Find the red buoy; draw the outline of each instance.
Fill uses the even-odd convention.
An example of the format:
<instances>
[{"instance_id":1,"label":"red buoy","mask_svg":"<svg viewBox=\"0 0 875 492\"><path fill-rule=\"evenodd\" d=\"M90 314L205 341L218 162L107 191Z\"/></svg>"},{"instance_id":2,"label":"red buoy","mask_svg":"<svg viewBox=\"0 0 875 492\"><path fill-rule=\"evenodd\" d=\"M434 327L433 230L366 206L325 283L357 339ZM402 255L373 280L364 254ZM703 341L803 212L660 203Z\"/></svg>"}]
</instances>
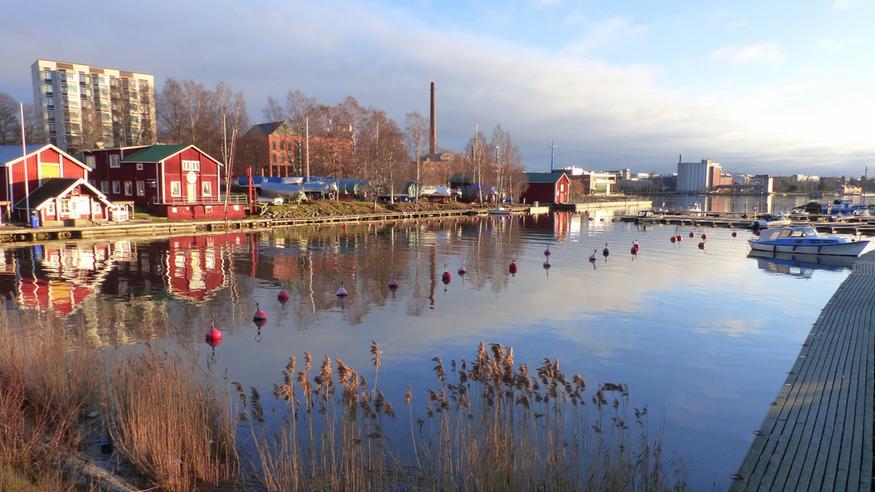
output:
<instances>
[{"instance_id":1,"label":"red buoy","mask_svg":"<svg viewBox=\"0 0 875 492\"><path fill-rule=\"evenodd\" d=\"M703 241L707 239L707 236L704 232L702 235L701 233L701 238Z\"/></svg>"},{"instance_id":2,"label":"red buoy","mask_svg":"<svg viewBox=\"0 0 875 492\"><path fill-rule=\"evenodd\" d=\"M267 314L265 311L261 310L258 303L256 305L256 310L253 316L253 320L257 322L258 321L266 321L267 319Z\"/></svg>"},{"instance_id":3,"label":"red buoy","mask_svg":"<svg viewBox=\"0 0 875 492\"><path fill-rule=\"evenodd\" d=\"M517 265L515 262L515 260L513 260L510 264L508 268L509 273L513 275L515 275L517 272Z\"/></svg>"},{"instance_id":4,"label":"red buoy","mask_svg":"<svg viewBox=\"0 0 875 492\"><path fill-rule=\"evenodd\" d=\"M459 276L464 276L467 272L465 267L463 263L458 269L457 272Z\"/></svg>"},{"instance_id":5,"label":"red buoy","mask_svg":"<svg viewBox=\"0 0 875 492\"><path fill-rule=\"evenodd\" d=\"M446 285L450 284L452 278L450 272L448 271L444 271L442 275L442 282Z\"/></svg>"},{"instance_id":6,"label":"red buoy","mask_svg":"<svg viewBox=\"0 0 875 492\"><path fill-rule=\"evenodd\" d=\"M705 244L704 242L700 242L699 244L698 242L698 247L700 250L704 250L705 246Z\"/></svg>"},{"instance_id":7,"label":"red buoy","mask_svg":"<svg viewBox=\"0 0 875 492\"><path fill-rule=\"evenodd\" d=\"M681 234L677 234L677 240L678 242L682 242L683 238Z\"/></svg>"},{"instance_id":8,"label":"red buoy","mask_svg":"<svg viewBox=\"0 0 875 492\"><path fill-rule=\"evenodd\" d=\"M219 329L213 325L205 334L205 339L208 344L214 347L221 343L223 335Z\"/></svg>"},{"instance_id":9,"label":"red buoy","mask_svg":"<svg viewBox=\"0 0 875 492\"><path fill-rule=\"evenodd\" d=\"M631 248L630 252L633 256L638 254L638 249L633 245Z\"/></svg>"},{"instance_id":10,"label":"red buoy","mask_svg":"<svg viewBox=\"0 0 875 492\"><path fill-rule=\"evenodd\" d=\"M544 255L547 257L551 256L552 253L551 252L549 246L544 250Z\"/></svg>"},{"instance_id":11,"label":"red buoy","mask_svg":"<svg viewBox=\"0 0 875 492\"><path fill-rule=\"evenodd\" d=\"M549 259L543 263L543 267L545 270L549 270L551 267L552 266L549 260Z\"/></svg>"},{"instance_id":12,"label":"red buoy","mask_svg":"<svg viewBox=\"0 0 875 492\"><path fill-rule=\"evenodd\" d=\"M389 280L388 285L389 290L394 292L395 291L400 287L398 280L392 279L393 280Z\"/></svg>"},{"instance_id":13,"label":"red buoy","mask_svg":"<svg viewBox=\"0 0 875 492\"><path fill-rule=\"evenodd\" d=\"M277 299L280 303L284 304L288 301L290 297L288 291L284 290L281 290L277 295Z\"/></svg>"},{"instance_id":14,"label":"red buoy","mask_svg":"<svg viewBox=\"0 0 875 492\"><path fill-rule=\"evenodd\" d=\"M737 232L733 231L731 234L731 235L733 238L737 237Z\"/></svg>"},{"instance_id":15,"label":"red buoy","mask_svg":"<svg viewBox=\"0 0 875 492\"><path fill-rule=\"evenodd\" d=\"M676 243L677 239L677 237L673 235L670 238L671 243Z\"/></svg>"},{"instance_id":16,"label":"red buoy","mask_svg":"<svg viewBox=\"0 0 875 492\"><path fill-rule=\"evenodd\" d=\"M690 231L689 233L689 237L692 238L694 238L695 237L694 232Z\"/></svg>"},{"instance_id":17,"label":"red buoy","mask_svg":"<svg viewBox=\"0 0 875 492\"><path fill-rule=\"evenodd\" d=\"M264 326L266 325L267 321L266 319L254 319L254 323L259 329Z\"/></svg>"},{"instance_id":18,"label":"red buoy","mask_svg":"<svg viewBox=\"0 0 875 492\"><path fill-rule=\"evenodd\" d=\"M336 294L337 297L342 298L346 297L348 294L347 290L343 287L341 287L337 289Z\"/></svg>"}]
</instances>

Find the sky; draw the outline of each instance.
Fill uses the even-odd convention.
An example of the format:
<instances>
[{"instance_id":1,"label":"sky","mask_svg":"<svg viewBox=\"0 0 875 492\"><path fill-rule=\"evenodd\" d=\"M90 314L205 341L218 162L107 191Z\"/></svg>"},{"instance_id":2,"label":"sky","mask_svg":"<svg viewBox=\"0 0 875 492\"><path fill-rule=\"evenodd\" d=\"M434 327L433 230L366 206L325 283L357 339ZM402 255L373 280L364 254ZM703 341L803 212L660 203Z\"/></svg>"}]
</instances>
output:
<instances>
[{"instance_id":1,"label":"sky","mask_svg":"<svg viewBox=\"0 0 875 492\"><path fill-rule=\"evenodd\" d=\"M385 111L403 126L404 113L416 110L427 116L429 81L438 87L438 131L440 147L461 151L477 125L488 134L497 123L511 132L528 170L548 170L553 141L556 166L572 164L589 169L631 168L636 171L674 172L679 154L686 161L716 159L729 171L781 174L863 175L864 166L875 164L875 0L737 1L599 1L539 0L458 2L445 0L321 0L105 1L76 2L0 0L5 22L0 34L0 90L28 103L32 100L30 65L39 57L155 74L159 87L168 77L193 79L211 86L221 80L246 93L250 120L260 122L268 95L280 99L295 88L325 103L338 103L347 95Z\"/></svg>"}]
</instances>

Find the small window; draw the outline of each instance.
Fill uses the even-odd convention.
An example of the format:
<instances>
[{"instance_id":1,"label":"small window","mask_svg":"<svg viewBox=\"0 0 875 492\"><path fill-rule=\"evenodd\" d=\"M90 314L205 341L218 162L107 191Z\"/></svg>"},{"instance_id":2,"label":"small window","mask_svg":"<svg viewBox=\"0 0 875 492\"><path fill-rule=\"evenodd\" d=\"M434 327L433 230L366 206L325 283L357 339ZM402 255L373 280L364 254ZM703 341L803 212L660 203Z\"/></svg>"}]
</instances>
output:
<instances>
[{"instance_id":1,"label":"small window","mask_svg":"<svg viewBox=\"0 0 875 492\"><path fill-rule=\"evenodd\" d=\"M112 193L115 194L120 194L121 190L120 185L120 181L116 180L115 180L113 181L112 182Z\"/></svg>"},{"instance_id":2,"label":"small window","mask_svg":"<svg viewBox=\"0 0 875 492\"><path fill-rule=\"evenodd\" d=\"M69 200L65 199L63 199L58 201L60 215L65 216L69 216L70 212Z\"/></svg>"},{"instance_id":3,"label":"small window","mask_svg":"<svg viewBox=\"0 0 875 492\"><path fill-rule=\"evenodd\" d=\"M109 185L108 181L101 181L100 184L100 188L101 192L105 195L109 193Z\"/></svg>"},{"instance_id":4,"label":"small window","mask_svg":"<svg viewBox=\"0 0 875 492\"><path fill-rule=\"evenodd\" d=\"M89 167L93 169L94 169L96 164L96 160L94 155L87 155L85 158L85 164Z\"/></svg>"},{"instance_id":5,"label":"small window","mask_svg":"<svg viewBox=\"0 0 875 492\"><path fill-rule=\"evenodd\" d=\"M200 171L200 161L194 160L182 160L182 171L186 172L189 171Z\"/></svg>"},{"instance_id":6,"label":"small window","mask_svg":"<svg viewBox=\"0 0 875 492\"><path fill-rule=\"evenodd\" d=\"M133 183L130 181L126 181L124 182L125 190L125 195L128 196L132 196L133 194Z\"/></svg>"},{"instance_id":7,"label":"small window","mask_svg":"<svg viewBox=\"0 0 875 492\"><path fill-rule=\"evenodd\" d=\"M780 238L785 238L790 237L791 233L791 229L787 229L782 231L781 232L779 235Z\"/></svg>"},{"instance_id":8,"label":"small window","mask_svg":"<svg viewBox=\"0 0 875 492\"><path fill-rule=\"evenodd\" d=\"M212 183L209 181L205 181L203 182L202 183L202 195L205 196L212 196Z\"/></svg>"},{"instance_id":9,"label":"small window","mask_svg":"<svg viewBox=\"0 0 875 492\"><path fill-rule=\"evenodd\" d=\"M181 197L181 182L179 181L171 181L170 185L171 196L174 197Z\"/></svg>"},{"instance_id":10,"label":"small window","mask_svg":"<svg viewBox=\"0 0 875 492\"><path fill-rule=\"evenodd\" d=\"M109 167L112 168L118 168L120 167L119 160L119 156L116 154L111 154L109 157Z\"/></svg>"},{"instance_id":11,"label":"small window","mask_svg":"<svg viewBox=\"0 0 875 492\"><path fill-rule=\"evenodd\" d=\"M145 194L145 181L137 181L136 184L136 192L137 196L144 196Z\"/></svg>"},{"instance_id":12,"label":"small window","mask_svg":"<svg viewBox=\"0 0 875 492\"><path fill-rule=\"evenodd\" d=\"M50 202L46 207L45 215L49 216L55 216L55 207L53 202Z\"/></svg>"},{"instance_id":13,"label":"small window","mask_svg":"<svg viewBox=\"0 0 875 492\"><path fill-rule=\"evenodd\" d=\"M136 170L138 171L142 171L144 168L144 164L142 163L137 163L136 166Z\"/></svg>"}]
</instances>

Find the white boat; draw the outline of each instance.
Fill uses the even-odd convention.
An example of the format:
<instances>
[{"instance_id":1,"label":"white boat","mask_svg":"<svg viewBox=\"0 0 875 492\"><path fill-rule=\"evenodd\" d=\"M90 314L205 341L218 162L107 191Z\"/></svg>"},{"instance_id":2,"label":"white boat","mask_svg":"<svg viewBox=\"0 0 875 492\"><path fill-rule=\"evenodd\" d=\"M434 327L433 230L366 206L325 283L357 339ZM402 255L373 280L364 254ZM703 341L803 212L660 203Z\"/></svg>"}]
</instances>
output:
<instances>
[{"instance_id":1,"label":"white boat","mask_svg":"<svg viewBox=\"0 0 875 492\"><path fill-rule=\"evenodd\" d=\"M511 214L511 209L504 207L497 207L490 209L488 213L492 215L507 215Z\"/></svg>"},{"instance_id":2,"label":"white boat","mask_svg":"<svg viewBox=\"0 0 875 492\"><path fill-rule=\"evenodd\" d=\"M787 253L816 255L859 256L868 245L870 241L857 241L841 237L821 235L813 228L809 226L789 226L767 229L763 230L758 239L749 240L749 244L752 250L776 253Z\"/></svg>"},{"instance_id":3,"label":"white boat","mask_svg":"<svg viewBox=\"0 0 875 492\"><path fill-rule=\"evenodd\" d=\"M751 225L751 229L764 229L782 227L791 225L792 221L781 215L774 216L770 215L763 215L760 219L754 220Z\"/></svg>"}]
</instances>

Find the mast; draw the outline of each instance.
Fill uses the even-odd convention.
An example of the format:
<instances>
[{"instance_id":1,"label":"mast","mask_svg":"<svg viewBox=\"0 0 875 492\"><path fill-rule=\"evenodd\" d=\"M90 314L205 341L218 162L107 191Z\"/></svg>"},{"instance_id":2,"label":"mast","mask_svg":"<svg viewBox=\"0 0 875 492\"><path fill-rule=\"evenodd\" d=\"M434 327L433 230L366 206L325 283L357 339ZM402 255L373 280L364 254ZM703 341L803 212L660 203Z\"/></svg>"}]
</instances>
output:
<instances>
[{"instance_id":1,"label":"mast","mask_svg":"<svg viewBox=\"0 0 875 492\"><path fill-rule=\"evenodd\" d=\"M20 103L21 136L22 146L22 152L24 167L25 194L26 216L26 220L30 221L29 185L28 169L26 145L26 136L23 103Z\"/></svg>"}]
</instances>

